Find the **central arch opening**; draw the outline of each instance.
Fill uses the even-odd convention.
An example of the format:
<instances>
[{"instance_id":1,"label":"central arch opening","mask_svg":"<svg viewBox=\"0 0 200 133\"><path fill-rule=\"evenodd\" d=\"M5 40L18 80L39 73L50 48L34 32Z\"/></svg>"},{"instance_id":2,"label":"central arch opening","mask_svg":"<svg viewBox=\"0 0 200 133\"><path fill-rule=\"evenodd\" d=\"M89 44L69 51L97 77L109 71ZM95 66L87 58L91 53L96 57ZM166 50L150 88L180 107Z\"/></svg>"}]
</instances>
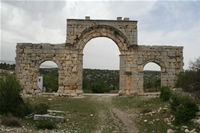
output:
<instances>
[{"instance_id":1,"label":"central arch opening","mask_svg":"<svg viewBox=\"0 0 200 133\"><path fill-rule=\"evenodd\" d=\"M84 48L83 53L84 54L83 59L83 89L84 93L118 93L119 89L119 58L120 52L118 47L114 41L108 38L103 37L99 37L97 38L91 39L86 45Z\"/></svg>"}]
</instances>

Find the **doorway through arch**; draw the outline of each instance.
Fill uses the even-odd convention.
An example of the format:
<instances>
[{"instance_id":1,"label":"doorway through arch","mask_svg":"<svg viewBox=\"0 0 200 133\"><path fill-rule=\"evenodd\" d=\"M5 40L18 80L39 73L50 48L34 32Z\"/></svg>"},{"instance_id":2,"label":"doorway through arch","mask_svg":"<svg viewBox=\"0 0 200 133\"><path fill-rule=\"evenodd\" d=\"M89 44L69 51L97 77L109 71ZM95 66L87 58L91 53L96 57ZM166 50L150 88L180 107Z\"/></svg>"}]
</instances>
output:
<instances>
[{"instance_id":1,"label":"doorway through arch","mask_svg":"<svg viewBox=\"0 0 200 133\"><path fill-rule=\"evenodd\" d=\"M38 86L42 93L43 92L57 92L58 88L59 88L58 81L59 74L58 71L58 67L56 63L52 61L46 61L42 63L41 62L39 69L38 82Z\"/></svg>"},{"instance_id":2,"label":"doorway through arch","mask_svg":"<svg viewBox=\"0 0 200 133\"><path fill-rule=\"evenodd\" d=\"M114 41L108 38L104 37L98 37L90 40L86 45L83 50L83 92L86 93L118 93L119 89L119 67L120 63L119 62L119 58L120 52L118 47Z\"/></svg>"},{"instance_id":3,"label":"doorway through arch","mask_svg":"<svg viewBox=\"0 0 200 133\"><path fill-rule=\"evenodd\" d=\"M161 67L157 64L153 62L150 62L146 64L145 65L143 69L143 88L145 93L152 92L159 92L159 89L161 85Z\"/></svg>"}]
</instances>

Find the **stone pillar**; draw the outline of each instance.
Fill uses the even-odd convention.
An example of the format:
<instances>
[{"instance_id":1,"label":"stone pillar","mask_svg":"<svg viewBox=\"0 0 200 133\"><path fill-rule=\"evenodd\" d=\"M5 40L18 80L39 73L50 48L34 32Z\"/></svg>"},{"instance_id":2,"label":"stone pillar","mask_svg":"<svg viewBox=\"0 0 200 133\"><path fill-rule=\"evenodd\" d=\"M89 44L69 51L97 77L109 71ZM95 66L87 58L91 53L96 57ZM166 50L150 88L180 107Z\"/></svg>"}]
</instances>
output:
<instances>
[{"instance_id":1,"label":"stone pillar","mask_svg":"<svg viewBox=\"0 0 200 133\"><path fill-rule=\"evenodd\" d=\"M131 89L132 84L131 80L132 82L131 78L132 80L132 72L128 71L126 71L125 74L126 79L125 90L125 94L130 95L131 93L132 87Z\"/></svg>"},{"instance_id":2,"label":"stone pillar","mask_svg":"<svg viewBox=\"0 0 200 133\"><path fill-rule=\"evenodd\" d=\"M83 54L78 54L78 68L77 66L78 74L78 79L77 83L78 87L76 92L78 96L82 95L83 94L83 90L82 85L83 87L82 83L83 85Z\"/></svg>"},{"instance_id":3,"label":"stone pillar","mask_svg":"<svg viewBox=\"0 0 200 133\"><path fill-rule=\"evenodd\" d=\"M164 86L168 86L167 81L167 73L165 72L161 72L161 87Z\"/></svg>"},{"instance_id":4,"label":"stone pillar","mask_svg":"<svg viewBox=\"0 0 200 133\"><path fill-rule=\"evenodd\" d=\"M138 75L138 80L139 78L138 83L138 88L137 92L141 94L142 93L144 93L144 86L143 88L144 80L144 75L143 71L141 72L139 72Z\"/></svg>"},{"instance_id":5,"label":"stone pillar","mask_svg":"<svg viewBox=\"0 0 200 133\"><path fill-rule=\"evenodd\" d=\"M120 57L120 73L119 71L120 75L119 73L120 77L119 88L119 93L118 91L119 95L123 95L127 93L125 92L126 86L126 82L125 67L125 60L126 56L123 54L121 54Z\"/></svg>"}]
</instances>

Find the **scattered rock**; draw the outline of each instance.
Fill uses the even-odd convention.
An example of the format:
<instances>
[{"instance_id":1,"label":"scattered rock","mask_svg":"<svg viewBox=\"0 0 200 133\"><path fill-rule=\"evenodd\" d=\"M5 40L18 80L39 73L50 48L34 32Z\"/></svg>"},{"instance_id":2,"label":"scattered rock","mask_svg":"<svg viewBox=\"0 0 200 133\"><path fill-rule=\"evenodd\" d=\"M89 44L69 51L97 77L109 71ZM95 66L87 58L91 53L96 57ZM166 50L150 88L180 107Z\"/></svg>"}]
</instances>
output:
<instances>
[{"instance_id":1,"label":"scattered rock","mask_svg":"<svg viewBox=\"0 0 200 133\"><path fill-rule=\"evenodd\" d=\"M173 124L170 123L168 123L166 124L171 126Z\"/></svg>"},{"instance_id":2,"label":"scattered rock","mask_svg":"<svg viewBox=\"0 0 200 133\"><path fill-rule=\"evenodd\" d=\"M191 133L196 133L196 129L194 129L189 132Z\"/></svg>"},{"instance_id":3,"label":"scattered rock","mask_svg":"<svg viewBox=\"0 0 200 133\"><path fill-rule=\"evenodd\" d=\"M179 129L179 127L177 126L174 127L177 129Z\"/></svg>"},{"instance_id":4,"label":"scattered rock","mask_svg":"<svg viewBox=\"0 0 200 133\"><path fill-rule=\"evenodd\" d=\"M156 121L160 121L160 119L156 119Z\"/></svg>"},{"instance_id":5,"label":"scattered rock","mask_svg":"<svg viewBox=\"0 0 200 133\"><path fill-rule=\"evenodd\" d=\"M200 119L199 118L195 118L195 119L190 120L196 124L199 124L200 126Z\"/></svg>"},{"instance_id":6,"label":"scattered rock","mask_svg":"<svg viewBox=\"0 0 200 133\"><path fill-rule=\"evenodd\" d=\"M186 126L182 126L181 129L188 129L188 127Z\"/></svg>"},{"instance_id":7,"label":"scattered rock","mask_svg":"<svg viewBox=\"0 0 200 133\"><path fill-rule=\"evenodd\" d=\"M144 120L145 124L147 121L148 120Z\"/></svg>"},{"instance_id":8,"label":"scattered rock","mask_svg":"<svg viewBox=\"0 0 200 133\"><path fill-rule=\"evenodd\" d=\"M90 114L91 117L93 117L93 114Z\"/></svg>"},{"instance_id":9,"label":"scattered rock","mask_svg":"<svg viewBox=\"0 0 200 133\"><path fill-rule=\"evenodd\" d=\"M64 113L64 111L52 110L46 110L50 113Z\"/></svg>"},{"instance_id":10,"label":"scattered rock","mask_svg":"<svg viewBox=\"0 0 200 133\"><path fill-rule=\"evenodd\" d=\"M196 112L198 113L195 115L200 116L200 112Z\"/></svg>"},{"instance_id":11,"label":"scattered rock","mask_svg":"<svg viewBox=\"0 0 200 133\"><path fill-rule=\"evenodd\" d=\"M170 122L169 118L164 118L164 120L166 123L170 123Z\"/></svg>"},{"instance_id":12,"label":"scattered rock","mask_svg":"<svg viewBox=\"0 0 200 133\"><path fill-rule=\"evenodd\" d=\"M162 109L162 107L160 107L157 112L160 113Z\"/></svg>"},{"instance_id":13,"label":"scattered rock","mask_svg":"<svg viewBox=\"0 0 200 133\"><path fill-rule=\"evenodd\" d=\"M149 124L152 124L150 125L154 124L153 121L150 121Z\"/></svg>"},{"instance_id":14,"label":"scattered rock","mask_svg":"<svg viewBox=\"0 0 200 133\"><path fill-rule=\"evenodd\" d=\"M167 133L175 133L175 131L171 129L169 129L168 128Z\"/></svg>"},{"instance_id":15,"label":"scattered rock","mask_svg":"<svg viewBox=\"0 0 200 133\"><path fill-rule=\"evenodd\" d=\"M156 114L156 112L154 111L152 111L152 114Z\"/></svg>"},{"instance_id":16,"label":"scattered rock","mask_svg":"<svg viewBox=\"0 0 200 133\"><path fill-rule=\"evenodd\" d=\"M163 110L168 110L168 108L166 107L164 107Z\"/></svg>"},{"instance_id":17,"label":"scattered rock","mask_svg":"<svg viewBox=\"0 0 200 133\"><path fill-rule=\"evenodd\" d=\"M187 129L185 129L185 133L189 133L190 131Z\"/></svg>"}]
</instances>

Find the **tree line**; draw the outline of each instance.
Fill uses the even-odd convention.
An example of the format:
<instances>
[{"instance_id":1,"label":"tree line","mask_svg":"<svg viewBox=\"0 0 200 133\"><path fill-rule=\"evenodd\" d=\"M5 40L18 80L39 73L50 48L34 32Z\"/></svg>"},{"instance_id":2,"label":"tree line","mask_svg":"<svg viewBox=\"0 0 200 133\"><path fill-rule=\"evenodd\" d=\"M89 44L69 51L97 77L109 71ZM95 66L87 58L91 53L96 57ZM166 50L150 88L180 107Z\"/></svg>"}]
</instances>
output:
<instances>
[{"instance_id":1,"label":"tree line","mask_svg":"<svg viewBox=\"0 0 200 133\"><path fill-rule=\"evenodd\" d=\"M15 64L10 64L4 63L0 63L0 69L6 70L10 70L14 71L15 69Z\"/></svg>"},{"instance_id":2,"label":"tree line","mask_svg":"<svg viewBox=\"0 0 200 133\"><path fill-rule=\"evenodd\" d=\"M95 93L114 92L118 92L119 88L119 70L110 70L90 69L83 69L83 91L86 93ZM58 72L58 68L40 68L39 71L39 75L43 76L43 85L46 89L47 92L56 92L58 89L58 76L59 76ZM160 86L160 72L158 71L144 71L144 90L147 91L158 91L158 89ZM0 65L0 69L9 70L15 70L15 64L11 64L1 63Z\"/></svg>"}]
</instances>

